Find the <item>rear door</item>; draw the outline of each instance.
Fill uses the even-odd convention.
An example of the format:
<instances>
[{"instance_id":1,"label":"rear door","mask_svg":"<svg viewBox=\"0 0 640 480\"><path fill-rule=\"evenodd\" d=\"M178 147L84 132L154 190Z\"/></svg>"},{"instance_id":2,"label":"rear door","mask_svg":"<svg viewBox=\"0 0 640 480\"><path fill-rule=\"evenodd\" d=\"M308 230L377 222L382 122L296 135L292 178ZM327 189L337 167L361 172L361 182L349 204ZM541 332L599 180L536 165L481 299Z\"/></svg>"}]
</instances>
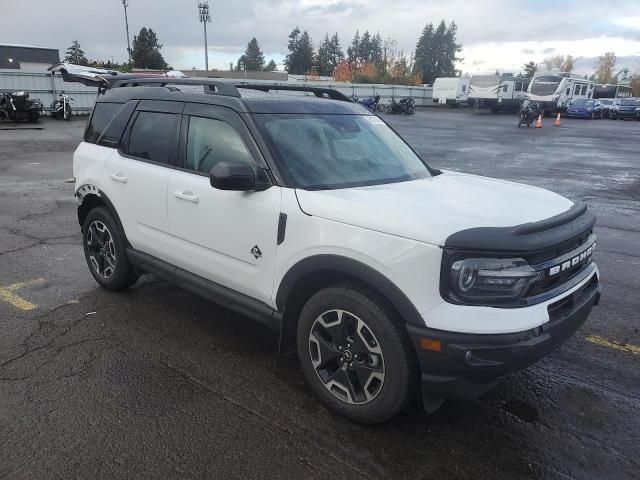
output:
<instances>
[{"instance_id":1,"label":"rear door","mask_svg":"<svg viewBox=\"0 0 640 480\"><path fill-rule=\"evenodd\" d=\"M221 160L245 161L257 170L264 167L265 163L248 129L238 114L224 107L208 105L187 104L184 111L179 150L179 167L170 173L167 197L170 233L176 242L176 248L171 251L171 263L214 282L269 304L271 300L276 255L277 235L281 204L281 187L273 186L264 191L246 192L217 190L210 185L209 170Z\"/></svg>"},{"instance_id":2,"label":"rear door","mask_svg":"<svg viewBox=\"0 0 640 480\"><path fill-rule=\"evenodd\" d=\"M166 196L170 169L175 167L181 115L183 104L179 102L155 101L141 101L131 119L120 144L120 148L107 160L105 176L109 186L110 197L121 219L128 239L134 248L161 258L165 258L167 249L170 248Z\"/></svg>"}]
</instances>

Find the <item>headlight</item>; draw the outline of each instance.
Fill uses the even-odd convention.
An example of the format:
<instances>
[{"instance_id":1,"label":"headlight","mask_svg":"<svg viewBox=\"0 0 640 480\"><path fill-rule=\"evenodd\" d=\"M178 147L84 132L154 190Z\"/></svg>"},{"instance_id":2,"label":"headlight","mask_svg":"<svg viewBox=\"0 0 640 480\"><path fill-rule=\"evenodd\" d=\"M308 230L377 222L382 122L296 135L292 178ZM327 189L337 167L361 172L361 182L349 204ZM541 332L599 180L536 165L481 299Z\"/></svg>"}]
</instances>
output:
<instances>
[{"instance_id":1,"label":"headlight","mask_svg":"<svg viewBox=\"0 0 640 480\"><path fill-rule=\"evenodd\" d=\"M532 284L541 279L544 274L536 271L522 258L499 259L495 258L466 258L452 262L448 275L448 295L450 299L456 302L472 305L479 305L511 303L526 296Z\"/></svg>"}]
</instances>

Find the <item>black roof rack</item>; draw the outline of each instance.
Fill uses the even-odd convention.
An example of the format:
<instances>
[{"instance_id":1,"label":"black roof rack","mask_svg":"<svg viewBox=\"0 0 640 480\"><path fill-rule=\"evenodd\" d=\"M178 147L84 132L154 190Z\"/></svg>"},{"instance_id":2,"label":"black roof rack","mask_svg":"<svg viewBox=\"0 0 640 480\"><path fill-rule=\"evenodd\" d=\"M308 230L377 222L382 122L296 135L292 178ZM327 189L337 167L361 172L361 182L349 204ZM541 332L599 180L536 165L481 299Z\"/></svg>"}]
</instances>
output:
<instances>
[{"instance_id":1,"label":"black roof rack","mask_svg":"<svg viewBox=\"0 0 640 480\"><path fill-rule=\"evenodd\" d=\"M216 94L234 97L239 97L241 96L234 84L228 81L217 79L178 78L152 77L133 78L118 80L111 85L111 88L124 87L149 86L166 87L172 85L200 85L205 87L205 93Z\"/></svg>"},{"instance_id":2,"label":"black roof rack","mask_svg":"<svg viewBox=\"0 0 640 480\"><path fill-rule=\"evenodd\" d=\"M317 97L327 97L334 100L353 102L350 98L338 91L330 88L309 86L287 85L278 84L256 83L255 84L249 83L235 83L236 88L240 88L256 90L267 92L272 90L285 91L298 91L314 93Z\"/></svg>"},{"instance_id":3,"label":"black roof rack","mask_svg":"<svg viewBox=\"0 0 640 480\"><path fill-rule=\"evenodd\" d=\"M289 85L262 83L240 83L222 79L210 78L177 78L155 77L134 77L130 78L116 78L110 86L112 88L123 87L150 86L167 87L173 85L200 85L205 87L205 93L236 97L241 97L238 88L256 90L266 92L274 90L281 91L295 91L308 92L312 93L318 97L327 97L334 100L352 102L350 98L336 90L330 88L322 87Z\"/></svg>"}]
</instances>

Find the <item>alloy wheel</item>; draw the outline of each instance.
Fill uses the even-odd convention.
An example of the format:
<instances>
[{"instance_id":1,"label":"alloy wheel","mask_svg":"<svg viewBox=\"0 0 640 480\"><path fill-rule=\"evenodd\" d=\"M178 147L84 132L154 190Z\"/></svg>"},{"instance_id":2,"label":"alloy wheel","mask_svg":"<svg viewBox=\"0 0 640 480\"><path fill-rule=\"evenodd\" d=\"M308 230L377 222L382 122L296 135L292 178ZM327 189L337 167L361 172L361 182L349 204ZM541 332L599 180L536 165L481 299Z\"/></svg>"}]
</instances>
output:
<instances>
[{"instance_id":1,"label":"alloy wheel","mask_svg":"<svg viewBox=\"0 0 640 480\"><path fill-rule=\"evenodd\" d=\"M348 311L335 309L324 312L316 318L311 328L309 336L309 353L313 367L325 388L337 398L349 404L365 404L376 398L382 389L385 377L384 357L378 340L364 321Z\"/></svg>"},{"instance_id":2,"label":"alloy wheel","mask_svg":"<svg viewBox=\"0 0 640 480\"><path fill-rule=\"evenodd\" d=\"M88 227L86 238L88 255L91 264L96 273L102 278L107 279L111 277L115 271L116 261L115 245L111 233L105 224L98 220L94 220Z\"/></svg>"}]
</instances>

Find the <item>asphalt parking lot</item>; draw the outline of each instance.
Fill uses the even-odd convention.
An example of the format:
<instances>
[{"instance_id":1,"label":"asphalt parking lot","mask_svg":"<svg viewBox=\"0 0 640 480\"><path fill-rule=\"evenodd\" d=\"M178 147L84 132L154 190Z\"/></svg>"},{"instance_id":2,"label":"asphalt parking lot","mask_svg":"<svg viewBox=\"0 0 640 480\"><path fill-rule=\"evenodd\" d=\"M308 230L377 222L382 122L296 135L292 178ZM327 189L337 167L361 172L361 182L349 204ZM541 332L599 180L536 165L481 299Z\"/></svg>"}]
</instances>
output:
<instances>
[{"instance_id":1,"label":"asphalt parking lot","mask_svg":"<svg viewBox=\"0 0 640 480\"><path fill-rule=\"evenodd\" d=\"M276 338L268 329L180 289L146 276L127 293L111 293L97 288L84 262L72 183L72 153L82 136L84 117L67 122L43 120L37 126L0 124L0 478L353 478L632 479L640 472L640 210L640 122L565 120L559 129L547 118L542 129L517 129L515 116L432 109L409 117L385 117L433 166L512 180L547 188L586 203L597 213L598 261L604 290L601 302L581 330L555 352L478 400L466 403L448 402L432 416L414 409L380 426L362 426L332 415L310 394L294 356L281 357L275 352Z\"/></svg>"}]
</instances>

